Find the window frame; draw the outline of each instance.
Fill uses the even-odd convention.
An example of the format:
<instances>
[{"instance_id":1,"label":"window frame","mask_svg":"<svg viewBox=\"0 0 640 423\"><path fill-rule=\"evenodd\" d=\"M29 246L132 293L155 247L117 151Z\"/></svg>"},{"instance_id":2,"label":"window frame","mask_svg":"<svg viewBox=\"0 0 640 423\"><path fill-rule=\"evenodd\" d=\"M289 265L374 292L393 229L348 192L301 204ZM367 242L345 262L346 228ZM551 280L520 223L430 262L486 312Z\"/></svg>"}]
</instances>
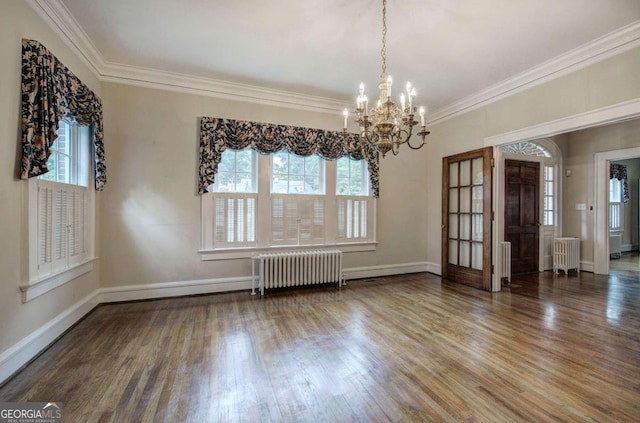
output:
<instances>
[{"instance_id":1,"label":"window frame","mask_svg":"<svg viewBox=\"0 0 640 423\"><path fill-rule=\"evenodd\" d=\"M257 212L257 242L255 246L228 247L216 247L211 238L213 223L212 215L213 211L212 205L216 194L213 190L201 196L201 246L199 253L202 261L211 260L245 258L264 252L282 251L293 250L303 248L307 250L334 248L340 249L344 252L359 251L373 251L377 249L376 232L376 200L368 189L369 195L356 197L360 200L365 200L369 202L368 219L368 233L366 239L337 239L337 198L349 196L336 196L336 161L327 161L321 159L324 164L324 172L321 176L324 180L324 194L308 194L300 193L293 194L271 193L272 156L259 154L257 169L258 173ZM313 198L324 197L324 243L302 243L293 245L288 243L271 243L271 198L285 195Z\"/></svg>"},{"instance_id":2,"label":"window frame","mask_svg":"<svg viewBox=\"0 0 640 423\"><path fill-rule=\"evenodd\" d=\"M20 284L23 302L27 302L44 294L76 278L93 270L95 246L95 190L91 188L94 176L91 152L92 148L91 142L92 132L92 127L75 125L66 122L69 126L70 141L72 145L71 152L76 155L77 165L75 184L53 181L44 178L36 177L27 180L25 186L27 193L24 206L28 213L28 270L26 281ZM82 242L83 250L76 254L68 255L68 249L65 257L58 262L44 265L47 269L43 268L40 264L41 214L41 194L45 190L57 190L65 193L66 197L77 198L74 196L81 193L84 197L84 203L82 207ZM69 248L69 238L71 233L76 234L77 227L70 226L69 221L78 223L70 214L75 209L75 204L71 205L67 203L66 211L67 229L65 247ZM49 236L53 239L55 235L53 229ZM54 219L55 213L46 218Z\"/></svg>"}]
</instances>

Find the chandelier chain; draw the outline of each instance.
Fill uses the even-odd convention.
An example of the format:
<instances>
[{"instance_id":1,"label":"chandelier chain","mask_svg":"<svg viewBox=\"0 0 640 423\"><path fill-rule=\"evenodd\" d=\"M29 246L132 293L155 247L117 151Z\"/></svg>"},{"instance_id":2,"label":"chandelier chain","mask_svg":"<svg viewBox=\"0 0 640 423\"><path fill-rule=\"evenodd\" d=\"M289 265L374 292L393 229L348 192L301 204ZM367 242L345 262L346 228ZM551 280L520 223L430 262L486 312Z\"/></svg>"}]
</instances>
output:
<instances>
[{"instance_id":1,"label":"chandelier chain","mask_svg":"<svg viewBox=\"0 0 640 423\"><path fill-rule=\"evenodd\" d=\"M381 76L382 78L386 77L386 36L387 32L386 13L386 0L383 0L383 12L382 21L383 25L382 36L382 46L381 50L382 66L382 72Z\"/></svg>"}]
</instances>

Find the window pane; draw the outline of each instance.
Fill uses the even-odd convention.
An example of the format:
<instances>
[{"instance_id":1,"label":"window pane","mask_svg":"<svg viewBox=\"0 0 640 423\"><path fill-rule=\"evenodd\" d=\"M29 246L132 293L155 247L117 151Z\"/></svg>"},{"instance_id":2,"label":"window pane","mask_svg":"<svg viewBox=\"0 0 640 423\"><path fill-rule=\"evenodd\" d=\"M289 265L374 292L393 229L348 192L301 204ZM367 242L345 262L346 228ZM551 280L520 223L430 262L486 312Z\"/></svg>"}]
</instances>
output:
<instances>
[{"instance_id":1,"label":"window pane","mask_svg":"<svg viewBox=\"0 0 640 423\"><path fill-rule=\"evenodd\" d=\"M307 157L304 159L305 167L305 176L320 176L320 157L314 155L314 156Z\"/></svg>"},{"instance_id":2,"label":"window pane","mask_svg":"<svg viewBox=\"0 0 640 423\"><path fill-rule=\"evenodd\" d=\"M221 161L218 166L218 172L235 172L235 156L236 152L232 150L228 149L222 153L222 157Z\"/></svg>"},{"instance_id":3,"label":"window pane","mask_svg":"<svg viewBox=\"0 0 640 423\"><path fill-rule=\"evenodd\" d=\"M289 186L288 193L296 193L300 194L305 192L304 183L304 177L301 175L296 175L292 174L289 178Z\"/></svg>"},{"instance_id":4,"label":"window pane","mask_svg":"<svg viewBox=\"0 0 640 423\"><path fill-rule=\"evenodd\" d=\"M339 195L368 195L369 177L365 160L352 160L344 157L337 160L336 171L336 193Z\"/></svg>"},{"instance_id":5,"label":"window pane","mask_svg":"<svg viewBox=\"0 0 640 423\"><path fill-rule=\"evenodd\" d=\"M272 173L275 174L284 174L284 175L288 174L288 165L289 153L285 151L280 151L272 156Z\"/></svg>"},{"instance_id":6,"label":"window pane","mask_svg":"<svg viewBox=\"0 0 640 423\"><path fill-rule=\"evenodd\" d=\"M253 173L253 150L244 150L236 152L236 172Z\"/></svg>"},{"instance_id":7,"label":"window pane","mask_svg":"<svg viewBox=\"0 0 640 423\"><path fill-rule=\"evenodd\" d=\"M303 157L299 157L292 154L290 154L289 161L289 175L304 175L305 161Z\"/></svg>"}]
</instances>

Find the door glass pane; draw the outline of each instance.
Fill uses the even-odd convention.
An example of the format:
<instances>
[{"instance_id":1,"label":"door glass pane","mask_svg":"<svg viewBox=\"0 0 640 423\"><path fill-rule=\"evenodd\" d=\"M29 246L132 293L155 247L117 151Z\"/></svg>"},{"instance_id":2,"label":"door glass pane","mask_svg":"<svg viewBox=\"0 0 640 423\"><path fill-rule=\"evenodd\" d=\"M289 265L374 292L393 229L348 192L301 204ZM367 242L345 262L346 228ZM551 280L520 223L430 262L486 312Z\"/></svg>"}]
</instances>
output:
<instances>
[{"instance_id":1,"label":"door glass pane","mask_svg":"<svg viewBox=\"0 0 640 423\"><path fill-rule=\"evenodd\" d=\"M449 264L457 265L458 263L458 241L453 240L449 240L448 244L449 246L449 252L448 254Z\"/></svg>"},{"instance_id":2,"label":"door glass pane","mask_svg":"<svg viewBox=\"0 0 640 423\"><path fill-rule=\"evenodd\" d=\"M463 187L465 188L460 188L460 212L465 213L471 212L471 188L469 187Z\"/></svg>"},{"instance_id":3,"label":"door glass pane","mask_svg":"<svg viewBox=\"0 0 640 423\"><path fill-rule=\"evenodd\" d=\"M482 216L481 214L473 214L472 217L472 239L475 241L482 241L483 237L483 233Z\"/></svg>"},{"instance_id":4,"label":"door glass pane","mask_svg":"<svg viewBox=\"0 0 640 423\"><path fill-rule=\"evenodd\" d=\"M483 210L483 187L481 186L476 186L472 188L472 211L475 212L482 212Z\"/></svg>"},{"instance_id":5,"label":"door glass pane","mask_svg":"<svg viewBox=\"0 0 640 423\"><path fill-rule=\"evenodd\" d=\"M472 244L472 265L471 267L475 269L482 270L482 253L483 255L482 247L482 243L479 243L475 242L473 243Z\"/></svg>"},{"instance_id":6,"label":"door glass pane","mask_svg":"<svg viewBox=\"0 0 640 423\"><path fill-rule=\"evenodd\" d=\"M470 240L471 238L471 216L469 215L460 215L460 233L459 238L465 240Z\"/></svg>"},{"instance_id":7,"label":"door glass pane","mask_svg":"<svg viewBox=\"0 0 640 423\"><path fill-rule=\"evenodd\" d=\"M451 163L449 166L449 185L450 187L454 187L458 186L458 164L457 162L455 163Z\"/></svg>"},{"instance_id":8,"label":"door glass pane","mask_svg":"<svg viewBox=\"0 0 640 423\"><path fill-rule=\"evenodd\" d=\"M452 238L457 239L458 237L458 215L456 214L450 214L449 217L449 238Z\"/></svg>"},{"instance_id":9,"label":"door glass pane","mask_svg":"<svg viewBox=\"0 0 640 423\"><path fill-rule=\"evenodd\" d=\"M470 160L466 160L459 162L460 164L460 184L461 186L466 185L470 185L471 179L471 165Z\"/></svg>"},{"instance_id":10,"label":"door glass pane","mask_svg":"<svg viewBox=\"0 0 640 423\"><path fill-rule=\"evenodd\" d=\"M460 250L459 265L462 266L466 267L470 267L470 245L471 243L467 241L460 241Z\"/></svg>"},{"instance_id":11,"label":"door glass pane","mask_svg":"<svg viewBox=\"0 0 640 423\"><path fill-rule=\"evenodd\" d=\"M458 212L458 188L454 188L449 190L449 212Z\"/></svg>"},{"instance_id":12,"label":"door glass pane","mask_svg":"<svg viewBox=\"0 0 640 423\"><path fill-rule=\"evenodd\" d=\"M473 176L472 183L475 185L480 184L480 186L483 182L483 158L481 157L472 160L472 178Z\"/></svg>"}]
</instances>

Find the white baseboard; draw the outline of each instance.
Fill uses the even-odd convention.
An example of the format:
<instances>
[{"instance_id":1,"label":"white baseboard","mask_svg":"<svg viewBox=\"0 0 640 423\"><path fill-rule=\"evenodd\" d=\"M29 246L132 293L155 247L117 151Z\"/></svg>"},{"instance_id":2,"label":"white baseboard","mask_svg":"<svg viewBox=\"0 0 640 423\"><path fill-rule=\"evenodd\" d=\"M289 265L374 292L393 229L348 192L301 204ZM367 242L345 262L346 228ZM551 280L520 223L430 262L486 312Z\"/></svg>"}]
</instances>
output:
<instances>
[{"instance_id":1,"label":"white baseboard","mask_svg":"<svg viewBox=\"0 0 640 423\"><path fill-rule=\"evenodd\" d=\"M11 347L0 354L0 383L2 383L11 376L48 346L67 330L92 310L99 304L98 297L98 290L96 290L33 332Z\"/></svg>"},{"instance_id":2,"label":"white baseboard","mask_svg":"<svg viewBox=\"0 0 640 423\"><path fill-rule=\"evenodd\" d=\"M349 268L343 269L343 273L346 280L366 278L386 276L411 273L426 272L427 270L427 262L417 262L413 263L408 263L392 265L386 265L370 266L354 268Z\"/></svg>"},{"instance_id":3,"label":"white baseboard","mask_svg":"<svg viewBox=\"0 0 640 423\"><path fill-rule=\"evenodd\" d=\"M427 263L427 272L440 276L442 275L442 267L440 263L428 262Z\"/></svg>"},{"instance_id":4,"label":"white baseboard","mask_svg":"<svg viewBox=\"0 0 640 423\"><path fill-rule=\"evenodd\" d=\"M590 261L580 261L580 270L593 273L594 271L594 262Z\"/></svg>"},{"instance_id":5,"label":"white baseboard","mask_svg":"<svg viewBox=\"0 0 640 423\"><path fill-rule=\"evenodd\" d=\"M635 245L631 244L624 244L622 245L621 246L621 251L623 252L627 252L634 251L638 250L638 246L636 243Z\"/></svg>"},{"instance_id":6,"label":"white baseboard","mask_svg":"<svg viewBox=\"0 0 640 423\"><path fill-rule=\"evenodd\" d=\"M251 289L251 276L240 277L198 280L160 283L140 285L127 285L118 287L100 288L100 303L116 302L159 298L213 293Z\"/></svg>"}]
</instances>

